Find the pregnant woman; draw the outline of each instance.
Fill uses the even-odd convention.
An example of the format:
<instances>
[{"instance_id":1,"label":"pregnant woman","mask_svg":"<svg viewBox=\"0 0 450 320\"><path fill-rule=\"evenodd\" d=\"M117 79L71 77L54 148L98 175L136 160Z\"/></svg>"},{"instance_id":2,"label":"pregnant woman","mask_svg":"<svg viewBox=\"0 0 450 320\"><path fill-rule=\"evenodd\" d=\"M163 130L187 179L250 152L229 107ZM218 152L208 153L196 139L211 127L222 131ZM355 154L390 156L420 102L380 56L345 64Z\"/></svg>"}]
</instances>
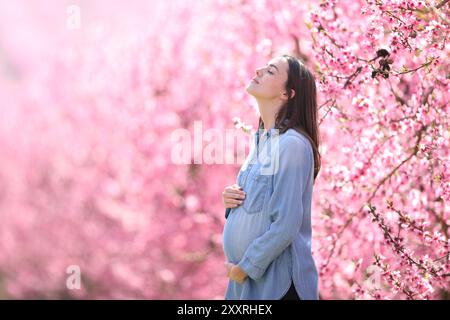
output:
<instances>
[{"instance_id":1,"label":"pregnant woman","mask_svg":"<svg viewBox=\"0 0 450 320\"><path fill-rule=\"evenodd\" d=\"M277 299L318 299L318 275L311 251L311 208L313 185L320 169L319 138L317 118L316 86L314 76L299 59L288 55L282 55L272 59L263 67L256 70L256 75L247 86L246 91L256 98L260 115L258 129L253 138L250 153L241 168L237 177L236 184L226 187L222 195L226 210L223 234L223 249L227 259L225 263L229 280L224 299L253 299L258 300Z\"/></svg>"}]
</instances>

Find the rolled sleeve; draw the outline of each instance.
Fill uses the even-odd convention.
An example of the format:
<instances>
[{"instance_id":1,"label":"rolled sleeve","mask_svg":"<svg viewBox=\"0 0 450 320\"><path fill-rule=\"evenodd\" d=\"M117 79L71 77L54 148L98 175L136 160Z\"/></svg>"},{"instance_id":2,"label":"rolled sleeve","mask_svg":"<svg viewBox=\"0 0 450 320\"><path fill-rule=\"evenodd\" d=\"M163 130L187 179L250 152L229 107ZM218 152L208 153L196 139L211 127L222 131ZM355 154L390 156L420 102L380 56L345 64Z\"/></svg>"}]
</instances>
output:
<instances>
[{"instance_id":1,"label":"rolled sleeve","mask_svg":"<svg viewBox=\"0 0 450 320\"><path fill-rule=\"evenodd\" d=\"M256 280L262 277L265 271L272 261L276 259L290 244L298 234L303 220L303 194L313 167L312 151L307 143L298 137L292 136L287 136L282 143L280 141L279 160L279 166L278 171L274 174L273 185L273 192L268 203L268 213L271 217L273 221L267 231L252 242L245 252L245 253L238 265L251 278Z\"/></svg>"}]
</instances>

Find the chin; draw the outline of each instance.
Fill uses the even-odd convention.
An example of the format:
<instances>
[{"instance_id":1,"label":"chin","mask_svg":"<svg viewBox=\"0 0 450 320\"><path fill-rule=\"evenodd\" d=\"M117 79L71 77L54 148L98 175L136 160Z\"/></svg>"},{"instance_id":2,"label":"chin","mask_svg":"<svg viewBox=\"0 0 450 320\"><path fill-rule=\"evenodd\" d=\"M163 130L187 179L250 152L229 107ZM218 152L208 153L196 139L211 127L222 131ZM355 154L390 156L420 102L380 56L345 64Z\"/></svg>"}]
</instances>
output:
<instances>
[{"instance_id":1,"label":"chin","mask_svg":"<svg viewBox=\"0 0 450 320\"><path fill-rule=\"evenodd\" d=\"M248 93L252 95L253 95L254 91L254 89L253 89L251 84L250 84L248 85L247 85L245 89L247 92Z\"/></svg>"}]
</instances>

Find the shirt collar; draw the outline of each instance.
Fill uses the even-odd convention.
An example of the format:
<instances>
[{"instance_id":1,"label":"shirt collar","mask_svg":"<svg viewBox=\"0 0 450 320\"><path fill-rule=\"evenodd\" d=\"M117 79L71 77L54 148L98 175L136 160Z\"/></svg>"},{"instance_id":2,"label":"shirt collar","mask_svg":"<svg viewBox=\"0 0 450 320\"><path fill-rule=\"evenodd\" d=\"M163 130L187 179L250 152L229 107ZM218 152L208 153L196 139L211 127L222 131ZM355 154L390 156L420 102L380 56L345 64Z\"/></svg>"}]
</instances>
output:
<instances>
[{"instance_id":1,"label":"shirt collar","mask_svg":"<svg viewBox=\"0 0 450 320\"><path fill-rule=\"evenodd\" d=\"M280 129L276 128L275 127L274 125L273 127L271 127L265 135L267 136L265 137L273 136L274 132L277 132L275 131ZM258 129L256 133L259 139L260 134L263 134L264 130L262 129ZM289 122L289 118L285 118L282 123L284 127Z\"/></svg>"}]
</instances>

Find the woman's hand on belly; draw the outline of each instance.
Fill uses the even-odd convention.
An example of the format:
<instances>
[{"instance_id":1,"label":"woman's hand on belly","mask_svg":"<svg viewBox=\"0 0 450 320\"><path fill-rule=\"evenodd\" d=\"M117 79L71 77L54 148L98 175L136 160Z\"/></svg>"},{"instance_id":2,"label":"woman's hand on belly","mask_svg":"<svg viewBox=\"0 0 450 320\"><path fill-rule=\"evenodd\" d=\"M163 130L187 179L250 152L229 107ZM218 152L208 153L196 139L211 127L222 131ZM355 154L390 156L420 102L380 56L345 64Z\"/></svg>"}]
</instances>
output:
<instances>
[{"instance_id":1,"label":"woman's hand on belly","mask_svg":"<svg viewBox=\"0 0 450 320\"><path fill-rule=\"evenodd\" d=\"M222 193L222 201L224 205L225 208L235 208L241 205L243 202L245 198L246 194L239 185L235 184L230 186L225 187L224 191Z\"/></svg>"},{"instance_id":2,"label":"woman's hand on belly","mask_svg":"<svg viewBox=\"0 0 450 320\"><path fill-rule=\"evenodd\" d=\"M225 265L227 269L227 275L230 279L231 280L241 284L244 282L248 275L238 266L234 264L227 262L225 262Z\"/></svg>"}]
</instances>

